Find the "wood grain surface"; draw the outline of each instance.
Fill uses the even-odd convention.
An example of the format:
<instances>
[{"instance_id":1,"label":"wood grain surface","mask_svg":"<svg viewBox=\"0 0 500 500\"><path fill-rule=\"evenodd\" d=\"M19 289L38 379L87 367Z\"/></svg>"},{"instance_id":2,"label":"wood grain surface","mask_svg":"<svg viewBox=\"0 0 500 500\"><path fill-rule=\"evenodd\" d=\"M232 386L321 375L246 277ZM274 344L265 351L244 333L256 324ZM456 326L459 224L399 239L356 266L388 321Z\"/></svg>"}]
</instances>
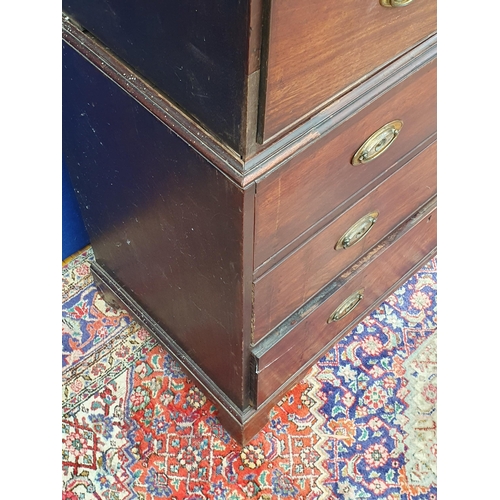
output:
<instances>
[{"instance_id":1,"label":"wood grain surface","mask_svg":"<svg viewBox=\"0 0 500 500\"><path fill-rule=\"evenodd\" d=\"M101 41L114 53L197 120L220 139L239 152L244 133L243 116L249 59L250 2L246 0L218 0L212 3L201 0L178 1L148 0L141 2L130 0L62 0L63 11Z\"/></svg>"},{"instance_id":2,"label":"wood grain surface","mask_svg":"<svg viewBox=\"0 0 500 500\"><path fill-rule=\"evenodd\" d=\"M253 206L253 185L243 191L189 145L72 48L64 44L63 57L63 150L97 262L158 324L220 389L241 409L248 406L248 374L250 325Z\"/></svg>"},{"instance_id":3,"label":"wood grain surface","mask_svg":"<svg viewBox=\"0 0 500 500\"><path fill-rule=\"evenodd\" d=\"M258 279L254 286L254 321L253 342L258 342L273 328L324 286L340 272L365 253L376 243L436 194L437 187L436 166L436 143L434 143L374 189L343 214L333 221L310 240L304 244L277 266ZM378 218L370 232L354 246L336 251L334 246L345 231L365 215L375 210L379 212Z\"/></svg>"},{"instance_id":4,"label":"wood grain surface","mask_svg":"<svg viewBox=\"0 0 500 500\"><path fill-rule=\"evenodd\" d=\"M263 345L255 350L257 371L257 405L261 404L286 382L288 378L292 376L318 354L323 347L335 339L350 322L360 320L373 309L373 304L411 268L436 247L436 211L427 210L403 223L399 228L336 279L328 288L334 290L331 295L315 304L315 300L308 306L313 312L297 314L296 325L282 336L267 351ZM340 320L328 324L327 321L332 312L348 297L358 289L364 289L364 298L352 312ZM291 319L290 324L295 320Z\"/></svg>"},{"instance_id":5,"label":"wood grain surface","mask_svg":"<svg viewBox=\"0 0 500 500\"><path fill-rule=\"evenodd\" d=\"M263 94L261 101L259 136L264 142L309 115L315 109L324 105L335 96L344 91L436 31L436 0L415 0L405 8L386 8L381 6L378 0L351 1L297 0L268 0L270 13L269 39L263 44L269 48L263 76Z\"/></svg>"},{"instance_id":6,"label":"wood grain surface","mask_svg":"<svg viewBox=\"0 0 500 500\"><path fill-rule=\"evenodd\" d=\"M394 89L381 97L289 161L278 170L257 182L257 190L255 224L255 247L254 264L256 268L297 237L308 228L351 197L358 191L372 182L379 182L381 176L386 175L397 161L436 131L436 59L406 79ZM404 126L399 136L386 152L366 165L352 166L351 159L355 152L373 132L394 119L403 119Z\"/></svg>"}]
</instances>

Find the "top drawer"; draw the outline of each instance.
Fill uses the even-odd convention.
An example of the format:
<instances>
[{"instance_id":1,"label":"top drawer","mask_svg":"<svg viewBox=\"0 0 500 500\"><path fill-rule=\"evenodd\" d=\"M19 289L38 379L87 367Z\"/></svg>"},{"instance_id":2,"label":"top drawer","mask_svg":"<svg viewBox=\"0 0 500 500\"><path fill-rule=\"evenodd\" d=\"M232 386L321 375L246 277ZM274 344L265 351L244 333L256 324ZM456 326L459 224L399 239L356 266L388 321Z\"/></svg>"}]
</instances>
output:
<instances>
[{"instance_id":1,"label":"top drawer","mask_svg":"<svg viewBox=\"0 0 500 500\"><path fill-rule=\"evenodd\" d=\"M268 44L267 73L264 86L265 102L261 104L261 138L266 141L310 114L333 97L342 93L436 31L436 0L387 0L391 3L407 5L398 8L381 6L386 0L340 1L310 0L270 0L270 20Z\"/></svg>"}]
</instances>

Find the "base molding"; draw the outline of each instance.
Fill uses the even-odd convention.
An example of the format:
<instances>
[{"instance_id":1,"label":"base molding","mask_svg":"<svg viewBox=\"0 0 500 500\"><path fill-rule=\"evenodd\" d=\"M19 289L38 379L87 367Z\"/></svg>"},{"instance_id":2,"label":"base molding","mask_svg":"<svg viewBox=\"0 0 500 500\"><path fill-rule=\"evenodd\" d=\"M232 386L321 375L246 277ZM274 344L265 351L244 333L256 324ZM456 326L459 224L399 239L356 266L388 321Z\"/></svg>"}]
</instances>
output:
<instances>
[{"instance_id":1,"label":"base molding","mask_svg":"<svg viewBox=\"0 0 500 500\"><path fill-rule=\"evenodd\" d=\"M268 419L267 413L259 412L250 407L244 410L237 407L217 386L168 334L124 289L115 279L98 264L94 262L90 266L96 287L106 302L116 308L121 308L127 310L135 320L151 333L182 367L185 372L204 393L218 409L218 417L222 425L238 443L245 444L263 427Z\"/></svg>"}]
</instances>

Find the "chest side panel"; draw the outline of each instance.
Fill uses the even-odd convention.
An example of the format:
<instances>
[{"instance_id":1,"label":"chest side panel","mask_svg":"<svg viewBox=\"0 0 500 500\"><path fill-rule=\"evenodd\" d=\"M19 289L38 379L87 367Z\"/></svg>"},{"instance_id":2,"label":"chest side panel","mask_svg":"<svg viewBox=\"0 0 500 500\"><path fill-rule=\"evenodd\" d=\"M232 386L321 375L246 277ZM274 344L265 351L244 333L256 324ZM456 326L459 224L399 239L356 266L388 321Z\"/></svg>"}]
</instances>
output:
<instances>
[{"instance_id":1,"label":"chest side panel","mask_svg":"<svg viewBox=\"0 0 500 500\"><path fill-rule=\"evenodd\" d=\"M63 46L63 149L98 264L114 278L228 396L239 406L243 406L245 394L243 276L244 192L128 94L68 45Z\"/></svg>"},{"instance_id":2,"label":"chest side panel","mask_svg":"<svg viewBox=\"0 0 500 500\"><path fill-rule=\"evenodd\" d=\"M135 69L191 115L233 148L238 150L240 141L248 46L248 2L244 0L218 0L214 2L199 0L180 1L174 0L147 0L141 3L130 0L63 0L63 11L100 40L112 51Z\"/></svg>"}]
</instances>

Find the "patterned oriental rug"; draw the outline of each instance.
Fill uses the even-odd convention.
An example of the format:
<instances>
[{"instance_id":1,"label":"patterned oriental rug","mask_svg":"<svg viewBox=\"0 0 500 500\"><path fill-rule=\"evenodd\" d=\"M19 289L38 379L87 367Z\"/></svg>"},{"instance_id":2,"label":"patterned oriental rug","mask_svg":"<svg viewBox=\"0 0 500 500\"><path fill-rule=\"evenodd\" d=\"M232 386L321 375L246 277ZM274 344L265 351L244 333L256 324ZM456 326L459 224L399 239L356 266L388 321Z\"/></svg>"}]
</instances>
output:
<instances>
[{"instance_id":1,"label":"patterned oriental rug","mask_svg":"<svg viewBox=\"0 0 500 500\"><path fill-rule=\"evenodd\" d=\"M62 322L63 357L63 415L62 430L63 500L182 499L242 500L248 498L267 500L275 499L408 500L436 499L436 404L437 386L436 361L436 258L427 264L315 365L304 379L272 409L270 423L245 447L238 446L219 424L215 407L185 376L176 361L142 328L126 312L109 308L97 293L88 267L94 256L89 247L63 265Z\"/></svg>"}]
</instances>

